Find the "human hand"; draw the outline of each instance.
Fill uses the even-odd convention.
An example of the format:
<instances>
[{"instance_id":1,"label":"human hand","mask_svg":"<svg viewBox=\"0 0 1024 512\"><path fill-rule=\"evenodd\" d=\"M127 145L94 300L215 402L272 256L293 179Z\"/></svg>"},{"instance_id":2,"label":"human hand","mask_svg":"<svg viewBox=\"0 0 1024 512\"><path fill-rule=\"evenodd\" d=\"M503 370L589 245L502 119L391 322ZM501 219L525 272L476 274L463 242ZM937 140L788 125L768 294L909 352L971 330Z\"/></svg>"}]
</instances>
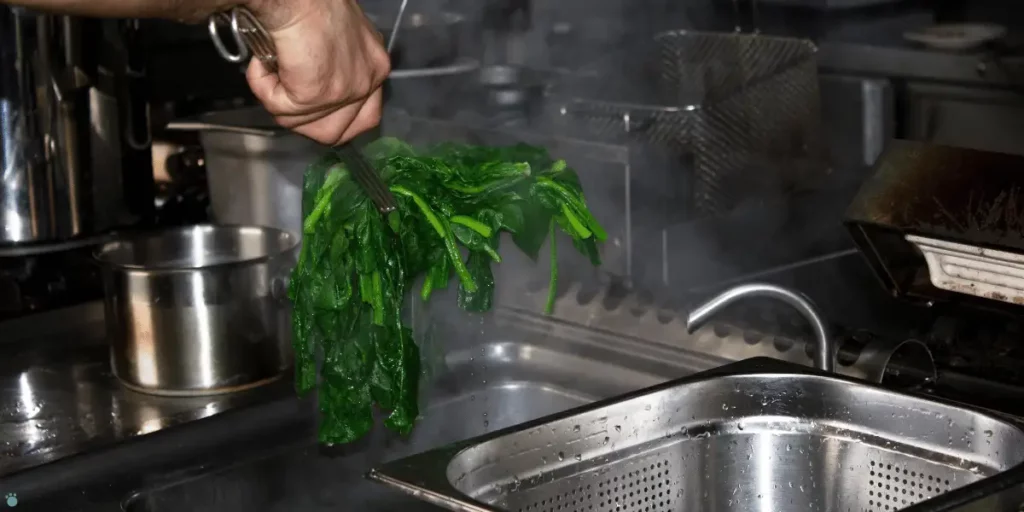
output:
<instances>
[{"instance_id":1,"label":"human hand","mask_svg":"<svg viewBox=\"0 0 1024 512\"><path fill-rule=\"evenodd\" d=\"M271 35L276 46L278 73L271 73L256 59L252 59L247 70L247 80L254 94L280 125L327 145L339 145L378 125L382 112L382 84L390 71L390 60L377 30L354 0L254 0L249 7Z\"/></svg>"}]
</instances>

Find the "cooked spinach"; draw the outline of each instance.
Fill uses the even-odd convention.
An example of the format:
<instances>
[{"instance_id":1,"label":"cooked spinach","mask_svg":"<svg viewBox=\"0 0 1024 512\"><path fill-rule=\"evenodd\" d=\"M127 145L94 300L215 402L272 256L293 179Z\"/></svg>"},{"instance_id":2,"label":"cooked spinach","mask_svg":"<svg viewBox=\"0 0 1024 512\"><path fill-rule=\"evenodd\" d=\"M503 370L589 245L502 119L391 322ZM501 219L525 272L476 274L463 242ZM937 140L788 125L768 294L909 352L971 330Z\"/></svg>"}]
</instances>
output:
<instances>
[{"instance_id":1,"label":"cooked spinach","mask_svg":"<svg viewBox=\"0 0 1024 512\"><path fill-rule=\"evenodd\" d=\"M383 138L363 149L395 197L399 208L385 219L351 178L340 157L331 150L305 171L303 186L303 242L288 292L294 304L293 324L297 391L305 394L318 386L318 358L322 358L319 374L320 441L327 443L348 443L362 437L373 428L373 404L390 413L384 424L392 430L407 435L418 416L417 391L421 359L411 331L402 321L402 305L408 289L422 277L419 296L426 302L434 291L447 288L453 276L458 281L458 305L466 311L481 312L491 309L495 284L491 265L500 262L499 237L507 231L518 248L536 260L545 239L551 238L551 273L547 313L553 308L557 279L555 230L569 234L575 247L596 265L600 264L597 242L604 241L607 235L589 211L576 173L561 160L553 160L544 149L529 146L485 147L446 143L418 151L397 139Z\"/></svg>"}]
</instances>

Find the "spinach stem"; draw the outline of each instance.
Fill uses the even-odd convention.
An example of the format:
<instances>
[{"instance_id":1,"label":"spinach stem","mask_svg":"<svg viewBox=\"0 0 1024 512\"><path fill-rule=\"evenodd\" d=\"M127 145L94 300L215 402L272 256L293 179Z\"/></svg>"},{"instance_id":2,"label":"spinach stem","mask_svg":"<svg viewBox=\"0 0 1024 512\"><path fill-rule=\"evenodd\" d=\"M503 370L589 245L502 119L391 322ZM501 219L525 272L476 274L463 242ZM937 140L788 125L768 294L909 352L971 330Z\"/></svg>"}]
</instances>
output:
<instances>
[{"instance_id":1,"label":"spinach stem","mask_svg":"<svg viewBox=\"0 0 1024 512\"><path fill-rule=\"evenodd\" d=\"M492 231L490 227L470 217L461 215L455 215L450 218L450 222L462 225L476 232L486 238L490 238L492 234Z\"/></svg>"},{"instance_id":2,"label":"spinach stem","mask_svg":"<svg viewBox=\"0 0 1024 512\"><path fill-rule=\"evenodd\" d=\"M499 254L489 245L484 245L484 250L492 260L496 263L501 263L502 260Z\"/></svg>"},{"instance_id":3,"label":"spinach stem","mask_svg":"<svg viewBox=\"0 0 1024 512\"><path fill-rule=\"evenodd\" d=\"M477 286L465 265L455 244L454 237L446 223L434 213L431 207L418 195L404 187L396 185L389 188L393 192L411 198L424 215L427 220L442 239L449 257L462 284L468 293L477 291Z\"/></svg>"},{"instance_id":4,"label":"spinach stem","mask_svg":"<svg viewBox=\"0 0 1024 512\"><path fill-rule=\"evenodd\" d=\"M553 313L554 305L556 297L557 291L558 268L557 261L557 250L555 221L553 218L550 223L550 245L551 251L550 274L548 295L545 307L545 314L549 315Z\"/></svg>"},{"instance_id":5,"label":"spinach stem","mask_svg":"<svg viewBox=\"0 0 1024 512\"><path fill-rule=\"evenodd\" d=\"M329 211L330 206L334 191L339 187L343 177L348 173L342 168L333 167L327 171L329 173L324 183L318 191L314 208L306 218L303 224L303 232L307 234L311 234L315 232L316 224L322 215Z\"/></svg>"},{"instance_id":6,"label":"spinach stem","mask_svg":"<svg viewBox=\"0 0 1024 512\"><path fill-rule=\"evenodd\" d=\"M575 233L576 237L583 239L588 238L594 234L584 226L568 207L564 202L561 206L562 212Z\"/></svg>"},{"instance_id":7,"label":"spinach stem","mask_svg":"<svg viewBox=\"0 0 1024 512\"><path fill-rule=\"evenodd\" d=\"M423 285L421 289L421 298L423 302L427 302L432 294L433 288L433 280L429 274L424 281Z\"/></svg>"},{"instance_id":8,"label":"spinach stem","mask_svg":"<svg viewBox=\"0 0 1024 512\"><path fill-rule=\"evenodd\" d=\"M582 197L578 197L565 188L566 187L547 177L537 177L537 184L551 190L561 197L564 205L570 207L577 215L582 220L586 222L595 237L599 241L605 241L608 235L589 211Z\"/></svg>"},{"instance_id":9,"label":"spinach stem","mask_svg":"<svg viewBox=\"0 0 1024 512\"><path fill-rule=\"evenodd\" d=\"M373 323L380 326L384 326L384 318L383 289L380 271L374 271L372 275L372 293Z\"/></svg>"}]
</instances>

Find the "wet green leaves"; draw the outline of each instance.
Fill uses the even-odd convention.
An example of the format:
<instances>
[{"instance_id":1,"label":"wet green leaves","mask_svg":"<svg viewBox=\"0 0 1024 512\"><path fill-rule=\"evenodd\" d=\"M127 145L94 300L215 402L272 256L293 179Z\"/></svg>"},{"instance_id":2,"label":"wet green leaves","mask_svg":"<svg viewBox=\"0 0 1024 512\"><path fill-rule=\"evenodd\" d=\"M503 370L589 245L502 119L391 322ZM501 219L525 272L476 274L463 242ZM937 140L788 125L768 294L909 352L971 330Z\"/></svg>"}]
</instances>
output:
<instances>
[{"instance_id":1,"label":"wet green leaves","mask_svg":"<svg viewBox=\"0 0 1024 512\"><path fill-rule=\"evenodd\" d=\"M289 296L294 303L293 323L297 390L303 394L317 388L319 359L320 441L327 443L348 443L365 436L372 428L374 406L389 413L384 425L400 434L410 433L418 413L417 401L421 359L410 329L402 324L402 304L410 286L423 277L419 297L426 302L436 290L447 288L452 278L458 283L458 305L466 311L485 312L492 308L495 283L492 265L500 263L499 240L502 232L508 232L516 246L535 260L545 240L561 230L597 266L600 262L598 245L607 235L588 209L578 177L563 161L551 159L545 150L531 146L483 147L451 143L418 150L397 139L383 138L365 147L363 153L373 162L398 202L398 210L384 219L350 177L339 157L331 151L306 170L303 186L303 246L290 283ZM551 240L551 299L557 282L557 245Z\"/></svg>"}]
</instances>

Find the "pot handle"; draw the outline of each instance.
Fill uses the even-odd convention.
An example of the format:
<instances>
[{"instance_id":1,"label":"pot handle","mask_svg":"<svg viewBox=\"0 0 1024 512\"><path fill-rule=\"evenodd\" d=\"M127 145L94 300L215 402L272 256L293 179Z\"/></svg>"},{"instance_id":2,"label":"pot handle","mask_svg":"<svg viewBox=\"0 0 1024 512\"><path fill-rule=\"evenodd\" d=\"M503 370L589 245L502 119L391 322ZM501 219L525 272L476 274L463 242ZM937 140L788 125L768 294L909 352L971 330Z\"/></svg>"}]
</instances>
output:
<instances>
[{"instance_id":1,"label":"pot handle","mask_svg":"<svg viewBox=\"0 0 1024 512\"><path fill-rule=\"evenodd\" d=\"M291 277L286 274L281 276L277 276L271 279L270 288L271 297L278 302L286 304L290 304L290 301L288 297L288 289Z\"/></svg>"},{"instance_id":2,"label":"pot handle","mask_svg":"<svg viewBox=\"0 0 1024 512\"><path fill-rule=\"evenodd\" d=\"M655 123L654 116L649 114L645 116L638 116L633 113L628 111L622 112L610 112L598 110L591 108L582 108L577 105L572 106L565 104L559 108L559 114L566 117L571 116L587 118L595 118L622 121L623 133L641 133L646 131L652 127Z\"/></svg>"},{"instance_id":3,"label":"pot handle","mask_svg":"<svg viewBox=\"0 0 1024 512\"><path fill-rule=\"evenodd\" d=\"M166 126L167 130L180 131L217 131L259 136L272 137L277 135L278 131L272 129L251 127L212 123L201 120L197 118L186 118L169 122Z\"/></svg>"}]
</instances>

